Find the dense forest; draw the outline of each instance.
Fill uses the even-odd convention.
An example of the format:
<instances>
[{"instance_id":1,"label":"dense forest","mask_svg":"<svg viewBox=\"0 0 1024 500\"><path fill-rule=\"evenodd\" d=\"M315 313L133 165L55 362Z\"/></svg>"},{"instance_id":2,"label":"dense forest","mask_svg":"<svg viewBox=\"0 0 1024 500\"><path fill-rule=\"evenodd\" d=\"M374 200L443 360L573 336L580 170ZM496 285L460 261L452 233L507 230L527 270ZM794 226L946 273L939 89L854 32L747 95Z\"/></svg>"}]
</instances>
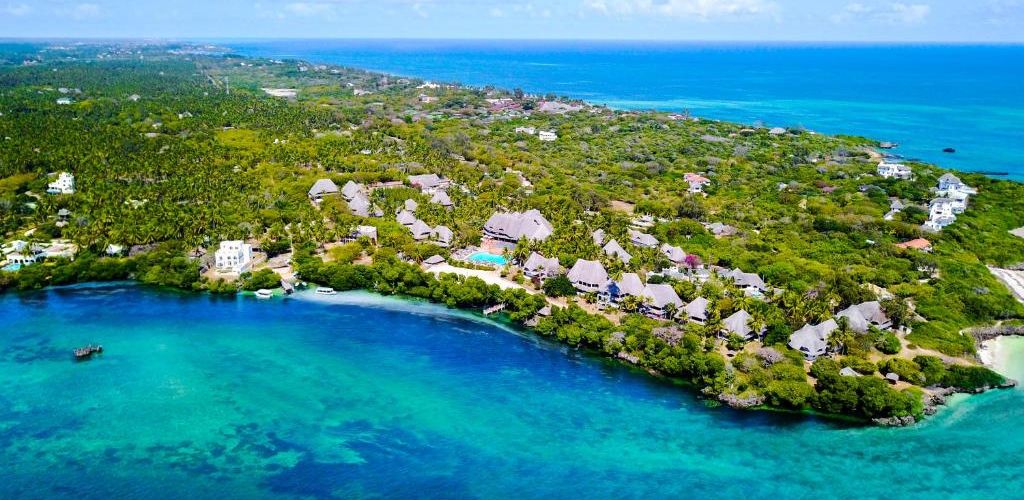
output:
<instances>
[{"instance_id":1,"label":"dense forest","mask_svg":"<svg viewBox=\"0 0 1024 500\"><path fill-rule=\"evenodd\" d=\"M279 278L267 270L245 275L236 283L208 278L206 256L223 240L252 240L269 256L289 253L300 278L342 290L362 288L429 299L456 307L479 308L501 301L513 322L533 322L538 333L629 360L652 371L692 382L711 397L863 417L921 417L923 387L970 389L1002 384L1002 379L973 362L974 340L964 329L1024 318L1024 308L985 267L1024 264L1024 240L1008 232L1024 225L1024 185L971 174L957 174L978 191L968 210L940 234L921 230L941 169L912 161L913 179L905 180L876 177L877 143L864 138L824 135L801 129L778 131L664 113L618 111L576 102L570 112L535 111L554 96L530 96L519 91L444 85L307 62L246 59L220 49L174 45L23 45L0 45L0 232L3 242L69 240L79 248L74 260L57 258L0 275L0 288L27 289L85 281L125 279L217 293L263 288ZM499 289L478 279L427 274L416 264L433 255L448 256L451 250L418 241L392 216L408 198L419 203L416 215L431 226L444 225L455 231L452 249L479 244L484 223L493 212L538 209L555 226L553 236L541 242L520 241L511 258L536 252L557 258L566 269L579 259L601 260L612 274L657 272L669 263L660 251L630 245L627 232L638 215L652 216L650 234L695 256L704 264L756 273L779 292L763 300L751 298L727 281L672 281L656 273L646 279L668 281L683 300L709 299L711 319L705 325L685 324L671 340L655 333L666 326L631 311L609 318L585 307L594 297L572 297L546 317L535 318L546 303L544 296ZM785 342L803 324L822 322L848 306L877 298L884 289L886 311L908 331L903 342L880 330L857 336L843 328L833 355L809 364ZM318 178L343 183L407 182L408 175L438 173L453 182L451 210L429 202L430 197L409 186L371 192L385 218L358 218L337 198L312 205L306 192ZM755 346L720 336L721 320L743 308L767 331ZM626 245L633 258L627 265L604 254L590 236L597 228ZM56 172L73 172L77 185L74 194L45 194ZM377 245L361 241L340 245L358 224L377 227ZM683 175L697 171L711 180L703 193L691 193ZM922 237L931 241L932 252L899 248L895 244ZM554 131L557 141L541 141L517 127ZM894 390L881 376L892 372L914 387ZM736 227L736 234L722 237L708 230L710 222ZM889 221L883 218L895 198L908 206ZM295 89L295 97L273 97L262 89ZM839 377L841 368L851 368L864 377ZM111 244L126 249L121 255L107 255Z\"/></svg>"}]
</instances>

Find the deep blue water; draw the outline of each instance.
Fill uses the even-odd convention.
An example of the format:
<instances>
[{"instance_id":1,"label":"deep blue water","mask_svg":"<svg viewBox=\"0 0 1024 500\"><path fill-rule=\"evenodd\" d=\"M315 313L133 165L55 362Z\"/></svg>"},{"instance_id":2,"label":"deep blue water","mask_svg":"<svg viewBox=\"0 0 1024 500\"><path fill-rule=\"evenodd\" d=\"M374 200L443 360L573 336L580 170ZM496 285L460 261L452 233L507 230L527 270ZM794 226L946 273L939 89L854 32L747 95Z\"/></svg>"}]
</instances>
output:
<instances>
[{"instance_id":1,"label":"deep blue water","mask_svg":"<svg viewBox=\"0 0 1024 500\"><path fill-rule=\"evenodd\" d=\"M697 116L773 126L802 126L822 132L862 135L903 145L894 152L959 170L1010 171L1016 180L1024 180L1024 65L1024 46L845 45L616 42L428 41L277 40L223 42L245 55L280 58L294 58L360 67L403 75L482 86L489 85L570 96L625 109L689 110ZM941 153L947 146L957 149L956 155Z\"/></svg>"},{"instance_id":2,"label":"deep blue water","mask_svg":"<svg viewBox=\"0 0 1024 500\"><path fill-rule=\"evenodd\" d=\"M909 429L852 428L805 417L708 408L689 392L614 363L444 308L359 293L270 300L173 293L123 285L97 285L0 296L0 498L426 498L783 498L787 499L1012 498L1024 491L1020 462L1024 444L1024 390L996 391L962 400L924 423ZM71 361L71 347L101 341L106 353L85 363Z\"/></svg>"}]
</instances>

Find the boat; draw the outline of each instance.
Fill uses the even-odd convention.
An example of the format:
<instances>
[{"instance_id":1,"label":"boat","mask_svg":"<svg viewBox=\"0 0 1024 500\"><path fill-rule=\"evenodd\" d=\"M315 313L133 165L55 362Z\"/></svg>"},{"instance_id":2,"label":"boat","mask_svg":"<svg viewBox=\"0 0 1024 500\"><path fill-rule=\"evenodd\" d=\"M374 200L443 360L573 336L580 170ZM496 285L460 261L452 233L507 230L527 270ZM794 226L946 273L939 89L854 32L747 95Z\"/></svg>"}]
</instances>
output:
<instances>
[{"instance_id":1,"label":"boat","mask_svg":"<svg viewBox=\"0 0 1024 500\"><path fill-rule=\"evenodd\" d=\"M315 293L319 295L335 295L336 291L332 288L326 287L320 287L316 288Z\"/></svg>"},{"instance_id":2,"label":"boat","mask_svg":"<svg viewBox=\"0 0 1024 500\"><path fill-rule=\"evenodd\" d=\"M95 346L91 345L87 346L74 349L73 353L76 360L84 360L89 359L95 354L102 353L104 348L100 345Z\"/></svg>"},{"instance_id":3,"label":"boat","mask_svg":"<svg viewBox=\"0 0 1024 500\"><path fill-rule=\"evenodd\" d=\"M879 148L886 149L893 149L899 147L899 144L894 142L884 141L879 144Z\"/></svg>"},{"instance_id":4,"label":"boat","mask_svg":"<svg viewBox=\"0 0 1024 500\"><path fill-rule=\"evenodd\" d=\"M947 147L949 148L944 148L943 151L945 153L956 153L956 149L951 147Z\"/></svg>"},{"instance_id":5,"label":"boat","mask_svg":"<svg viewBox=\"0 0 1024 500\"><path fill-rule=\"evenodd\" d=\"M273 291L266 289L260 289L255 292L255 296L260 299L269 299L273 297Z\"/></svg>"}]
</instances>

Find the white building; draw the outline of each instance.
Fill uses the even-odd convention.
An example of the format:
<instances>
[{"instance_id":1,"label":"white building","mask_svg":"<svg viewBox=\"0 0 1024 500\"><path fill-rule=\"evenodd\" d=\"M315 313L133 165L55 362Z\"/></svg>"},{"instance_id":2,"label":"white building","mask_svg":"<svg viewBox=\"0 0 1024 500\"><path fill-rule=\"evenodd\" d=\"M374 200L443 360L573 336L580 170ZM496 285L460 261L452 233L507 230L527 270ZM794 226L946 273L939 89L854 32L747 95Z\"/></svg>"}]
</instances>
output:
<instances>
[{"instance_id":1,"label":"white building","mask_svg":"<svg viewBox=\"0 0 1024 500\"><path fill-rule=\"evenodd\" d=\"M878 164L877 169L878 175L884 178L911 179L912 175L912 170L909 166L899 163L893 163L883 160Z\"/></svg>"},{"instance_id":2,"label":"white building","mask_svg":"<svg viewBox=\"0 0 1024 500\"><path fill-rule=\"evenodd\" d=\"M252 262L252 246L240 240L221 241L219 249L215 253L215 266L218 271L233 273L242 273L248 270Z\"/></svg>"},{"instance_id":3,"label":"white building","mask_svg":"<svg viewBox=\"0 0 1024 500\"><path fill-rule=\"evenodd\" d=\"M73 194L75 191L75 179L73 175L67 172L60 172L56 180L48 184L47 193L52 194Z\"/></svg>"},{"instance_id":4,"label":"white building","mask_svg":"<svg viewBox=\"0 0 1024 500\"><path fill-rule=\"evenodd\" d=\"M557 141L558 137L555 132L551 131L540 131L538 134L538 139L545 142L550 142Z\"/></svg>"},{"instance_id":5,"label":"white building","mask_svg":"<svg viewBox=\"0 0 1024 500\"><path fill-rule=\"evenodd\" d=\"M940 230L956 221L956 216L954 212L954 201L948 198L938 198L931 201L929 208L929 218L924 225L925 229L936 231Z\"/></svg>"}]
</instances>

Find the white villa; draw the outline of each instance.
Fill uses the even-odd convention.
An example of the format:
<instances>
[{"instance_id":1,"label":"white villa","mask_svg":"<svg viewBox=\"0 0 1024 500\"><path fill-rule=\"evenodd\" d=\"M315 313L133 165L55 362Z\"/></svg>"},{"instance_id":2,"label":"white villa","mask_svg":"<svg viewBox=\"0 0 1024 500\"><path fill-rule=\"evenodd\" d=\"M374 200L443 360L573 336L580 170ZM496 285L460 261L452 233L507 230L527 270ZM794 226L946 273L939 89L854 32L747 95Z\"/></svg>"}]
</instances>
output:
<instances>
[{"instance_id":1,"label":"white villa","mask_svg":"<svg viewBox=\"0 0 1024 500\"><path fill-rule=\"evenodd\" d=\"M236 273L240 274L248 270L251 266L253 254L252 251L252 246L240 240L231 240L221 242L219 248L215 253L215 266L217 270L221 272Z\"/></svg>"},{"instance_id":2,"label":"white villa","mask_svg":"<svg viewBox=\"0 0 1024 500\"><path fill-rule=\"evenodd\" d=\"M878 175L884 178L910 179L912 176L912 169L908 166L901 163L893 163L883 160L878 164L877 169Z\"/></svg>"},{"instance_id":3,"label":"white villa","mask_svg":"<svg viewBox=\"0 0 1024 500\"><path fill-rule=\"evenodd\" d=\"M924 228L933 231L938 231L952 224L956 220L956 216L954 212L954 201L948 198L936 198L929 203L929 218L924 224Z\"/></svg>"},{"instance_id":4,"label":"white villa","mask_svg":"<svg viewBox=\"0 0 1024 500\"><path fill-rule=\"evenodd\" d=\"M75 191L75 177L71 174L67 172L60 172L55 181L48 184L47 193L52 194L73 194Z\"/></svg>"},{"instance_id":5,"label":"white villa","mask_svg":"<svg viewBox=\"0 0 1024 500\"><path fill-rule=\"evenodd\" d=\"M555 132L551 131L540 131L538 134L538 140L545 142L550 142L557 141L558 137Z\"/></svg>"}]
</instances>

